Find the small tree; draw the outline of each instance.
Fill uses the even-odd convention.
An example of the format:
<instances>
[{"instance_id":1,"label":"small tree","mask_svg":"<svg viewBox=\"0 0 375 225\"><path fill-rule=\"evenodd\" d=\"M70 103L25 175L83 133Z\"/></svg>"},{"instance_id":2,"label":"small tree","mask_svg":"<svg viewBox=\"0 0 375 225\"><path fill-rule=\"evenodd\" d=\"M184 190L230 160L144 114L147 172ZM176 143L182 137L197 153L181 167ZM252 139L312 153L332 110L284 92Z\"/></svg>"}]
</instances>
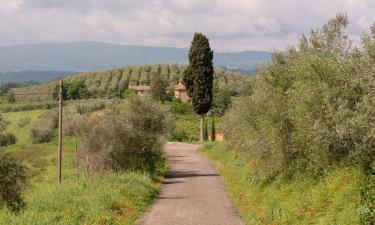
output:
<instances>
[{"instance_id":1,"label":"small tree","mask_svg":"<svg viewBox=\"0 0 375 225\"><path fill-rule=\"evenodd\" d=\"M21 198L21 187L25 180L25 168L14 160L9 154L0 153L0 178L1 176L0 185L0 208L3 204L12 211L17 212L24 208L26 205L25 201Z\"/></svg>"},{"instance_id":2,"label":"small tree","mask_svg":"<svg viewBox=\"0 0 375 225\"><path fill-rule=\"evenodd\" d=\"M212 104L212 100L213 76L213 52L209 45L209 41L204 35L200 33L195 33L191 46L189 54L189 64L187 68L184 73L183 81L187 89L187 92L192 101L192 104L195 112L201 116L200 129L200 140L203 141L204 139L204 116L210 109Z\"/></svg>"},{"instance_id":3,"label":"small tree","mask_svg":"<svg viewBox=\"0 0 375 225\"><path fill-rule=\"evenodd\" d=\"M6 96L7 102L11 104L15 103L16 100L13 92L8 92Z\"/></svg>"},{"instance_id":4,"label":"small tree","mask_svg":"<svg viewBox=\"0 0 375 225\"><path fill-rule=\"evenodd\" d=\"M207 122L203 124L205 125L204 129L204 140L207 141L208 139L208 135L209 137L208 132L208 123Z\"/></svg>"},{"instance_id":5,"label":"small tree","mask_svg":"<svg viewBox=\"0 0 375 225\"><path fill-rule=\"evenodd\" d=\"M216 133L215 120L213 116L212 118L211 133L211 140L214 142L216 138Z\"/></svg>"},{"instance_id":6,"label":"small tree","mask_svg":"<svg viewBox=\"0 0 375 225\"><path fill-rule=\"evenodd\" d=\"M155 100L163 102L168 99L167 91L168 85L168 81L162 77L163 76L159 73L151 77L151 85L152 95Z\"/></svg>"}]
</instances>

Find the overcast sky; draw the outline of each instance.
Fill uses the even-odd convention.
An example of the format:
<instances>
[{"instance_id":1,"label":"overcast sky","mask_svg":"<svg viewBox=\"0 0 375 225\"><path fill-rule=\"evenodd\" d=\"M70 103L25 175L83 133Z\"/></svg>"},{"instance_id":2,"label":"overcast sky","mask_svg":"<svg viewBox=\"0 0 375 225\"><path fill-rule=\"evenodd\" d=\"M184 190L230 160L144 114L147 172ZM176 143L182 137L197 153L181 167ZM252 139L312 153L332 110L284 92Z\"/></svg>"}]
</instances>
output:
<instances>
[{"instance_id":1,"label":"overcast sky","mask_svg":"<svg viewBox=\"0 0 375 225\"><path fill-rule=\"evenodd\" d=\"M375 0L0 0L0 45L28 43L89 41L100 41L127 44L164 46L189 47L194 32L202 32L209 37L213 50L220 51L266 50L282 49L297 42L300 35L307 33L312 28L319 28L338 12L347 12L350 20L349 32L354 38L358 38L368 29L375 19Z\"/></svg>"}]
</instances>

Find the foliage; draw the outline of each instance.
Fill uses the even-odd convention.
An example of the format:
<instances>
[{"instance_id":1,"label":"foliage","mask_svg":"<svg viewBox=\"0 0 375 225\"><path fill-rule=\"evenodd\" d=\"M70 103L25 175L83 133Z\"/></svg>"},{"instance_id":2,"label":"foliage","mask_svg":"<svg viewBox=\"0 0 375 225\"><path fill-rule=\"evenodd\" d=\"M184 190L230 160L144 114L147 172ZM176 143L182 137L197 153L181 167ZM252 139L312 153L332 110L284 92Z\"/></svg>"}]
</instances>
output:
<instances>
[{"instance_id":1,"label":"foliage","mask_svg":"<svg viewBox=\"0 0 375 225\"><path fill-rule=\"evenodd\" d=\"M216 138L216 132L215 119L216 118L212 117L211 132L211 140L214 142Z\"/></svg>"},{"instance_id":2,"label":"foliage","mask_svg":"<svg viewBox=\"0 0 375 225\"><path fill-rule=\"evenodd\" d=\"M20 214L16 215L2 211L0 211L0 225L22 225L26 224L30 225L53 224L59 225L74 224L118 224L131 225L149 205L157 194L160 185L156 185L151 176L144 173L126 172L127 173L107 174L96 179L89 183L83 179L79 180L72 178L69 180L65 180L59 188L48 184L37 190L31 196L27 198L27 208Z\"/></svg>"},{"instance_id":3,"label":"foliage","mask_svg":"<svg viewBox=\"0 0 375 225\"><path fill-rule=\"evenodd\" d=\"M11 104L1 105L0 108L0 112L5 112L3 113L11 112L28 111L40 109L50 109L57 106L58 105L57 102L32 102L28 103Z\"/></svg>"},{"instance_id":4,"label":"foliage","mask_svg":"<svg viewBox=\"0 0 375 225\"><path fill-rule=\"evenodd\" d=\"M360 166L363 171L370 171L369 166L375 156L375 94L373 90L375 83L375 68L371 58L366 52L366 47L362 51L353 47L345 32L345 28L348 22L345 14L339 14L336 18L330 21L321 30L311 31L311 37L302 37L298 48L291 48L287 52L274 54L272 63L261 71L254 85L253 94L237 101L226 117L225 122L226 137L230 140L231 144L246 153L249 158L255 160L257 164L257 171L260 178L272 178L281 172L290 170L291 176L296 172L289 169L298 165L298 171L318 175L342 162L352 161Z\"/></svg>"},{"instance_id":5,"label":"foliage","mask_svg":"<svg viewBox=\"0 0 375 225\"><path fill-rule=\"evenodd\" d=\"M31 138L33 143L45 143L51 141L52 138L54 134L54 131L57 126L58 122L58 110L56 109L51 109L43 114L38 122L34 124L30 130Z\"/></svg>"},{"instance_id":6,"label":"foliage","mask_svg":"<svg viewBox=\"0 0 375 225\"><path fill-rule=\"evenodd\" d=\"M204 130L204 140L207 141L208 139L209 134L208 133L208 122L207 121L203 124L205 125Z\"/></svg>"},{"instance_id":7,"label":"foliage","mask_svg":"<svg viewBox=\"0 0 375 225\"><path fill-rule=\"evenodd\" d=\"M163 80L168 82L168 86L171 88L178 82L182 80L186 65L170 64L155 64L153 65L133 65L123 68L119 68L107 69L102 71L88 72L81 73L77 75L64 78L66 83L77 82L82 82L86 85L91 97L100 97L109 95L121 97L124 91L129 88L129 84L134 85L150 85L155 76L160 76ZM252 82L253 78L241 74L237 72L227 71L221 68L216 68L214 79L219 89L227 88L231 96L242 96L252 92ZM55 100L57 96L57 89L58 81L55 80L38 85L34 85L25 87L13 88L11 90L16 96L16 100L38 101L43 100L51 100L52 95L36 93L51 93L55 92ZM173 92L167 93L168 101L172 99Z\"/></svg>"},{"instance_id":8,"label":"foliage","mask_svg":"<svg viewBox=\"0 0 375 225\"><path fill-rule=\"evenodd\" d=\"M4 205L10 210L14 212L18 212L26 206L26 202L22 199L21 192L22 185L25 180L25 168L18 163L8 154L0 152L0 206Z\"/></svg>"},{"instance_id":9,"label":"foliage","mask_svg":"<svg viewBox=\"0 0 375 225\"><path fill-rule=\"evenodd\" d=\"M17 122L18 127L21 128L25 126L30 123L31 119L30 117L27 116L19 118L19 120Z\"/></svg>"},{"instance_id":10,"label":"foliage","mask_svg":"<svg viewBox=\"0 0 375 225\"><path fill-rule=\"evenodd\" d=\"M137 94L136 90L132 89L126 89L122 94L122 98L125 99L127 99Z\"/></svg>"},{"instance_id":11,"label":"foliage","mask_svg":"<svg viewBox=\"0 0 375 225\"><path fill-rule=\"evenodd\" d=\"M103 101L97 101L87 102L83 101L81 102L77 102L79 103L75 104L76 110L78 114L83 114L92 112L104 109L106 106L105 102Z\"/></svg>"},{"instance_id":12,"label":"foliage","mask_svg":"<svg viewBox=\"0 0 375 225\"><path fill-rule=\"evenodd\" d=\"M230 107L231 101L231 95L228 88L224 88L220 89L217 87L215 87L213 92L212 113L216 115L224 115L225 111Z\"/></svg>"},{"instance_id":13,"label":"foliage","mask_svg":"<svg viewBox=\"0 0 375 225\"><path fill-rule=\"evenodd\" d=\"M6 146L10 145L15 144L17 140L16 139L15 135L12 134L8 132L6 132L6 129L9 124L9 122L4 120L4 119L0 113L0 146Z\"/></svg>"},{"instance_id":14,"label":"foliage","mask_svg":"<svg viewBox=\"0 0 375 225\"><path fill-rule=\"evenodd\" d=\"M63 89L63 99L66 100L71 100L86 99L90 97L90 93L85 83L81 81L66 81L68 82L64 82ZM56 99L58 98L60 86L58 85L56 85L54 89L53 94L54 98Z\"/></svg>"},{"instance_id":15,"label":"foliage","mask_svg":"<svg viewBox=\"0 0 375 225\"><path fill-rule=\"evenodd\" d=\"M329 224L351 225L358 224L367 224L361 222L358 210L361 205L360 191L361 187L360 183L367 182L365 177L361 176L358 170L348 163L333 170L327 171L326 176L318 180L310 176L303 174L297 178L292 180L288 179L288 174L284 173L280 174L271 181L263 182L256 182L255 175L256 164L252 161L247 160L243 155L234 150L229 150L224 142L217 142L204 145L200 150L212 160L224 183L225 189L237 208L239 213L246 224L287 224L291 225L310 224L322 225ZM367 212L369 210L364 208L362 209Z\"/></svg>"},{"instance_id":16,"label":"foliage","mask_svg":"<svg viewBox=\"0 0 375 225\"><path fill-rule=\"evenodd\" d=\"M183 80L187 90L187 92L192 101L193 108L196 113L200 115L204 115L211 109L212 99L213 77L213 72L214 72L212 63L213 57L213 52L210 48L208 39L204 35L200 33L196 33L194 36L189 53L189 64L186 70L185 69Z\"/></svg>"},{"instance_id":17,"label":"foliage","mask_svg":"<svg viewBox=\"0 0 375 225\"><path fill-rule=\"evenodd\" d=\"M152 97L156 100L162 102L166 101L168 97L167 91L168 85L169 85L167 80L165 79L167 78L162 77L161 72L161 70L159 70L158 74L154 75L152 78L151 83Z\"/></svg>"},{"instance_id":18,"label":"foliage","mask_svg":"<svg viewBox=\"0 0 375 225\"><path fill-rule=\"evenodd\" d=\"M7 102L10 104L16 103L14 102L16 101L15 98L14 93L12 92L8 92L6 95Z\"/></svg>"},{"instance_id":19,"label":"foliage","mask_svg":"<svg viewBox=\"0 0 375 225\"><path fill-rule=\"evenodd\" d=\"M10 133L3 133L1 134L0 135L0 146L8 146L16 143L17 141L16 136L14 134Z\"/></svg>"},{"instance_id":20,"label":"foliage","mask_svg":"<svg viewBox=\"0 0 375 225\"><path fill-rule=\"evenodd\" d=\"M174 114L185 114L191 112L191 106L188 104L184 103L179 99L177 99L173 98L171 103L170 104L170 112Z\"/></svg>"},{"instance_id":21,"label":"foliage","mask_svg":"<svg viewBox=\"0 0 375 225\"><path fill-rule=\"evenodd\" d=\"M108 171L140 170L145 171L154 172L156 165L160 160L162 156L162 151L163 135L166 133L168 126L164 111L159 108L161 107L148 99L135 96L129 99L129 102L124 106L120 106L110 109L104 114L96 114L83 118L77 127L75 134L77 141L78 148L77 157L79 168L91 179L94 175Z\"/></svg>"}]
</instances>

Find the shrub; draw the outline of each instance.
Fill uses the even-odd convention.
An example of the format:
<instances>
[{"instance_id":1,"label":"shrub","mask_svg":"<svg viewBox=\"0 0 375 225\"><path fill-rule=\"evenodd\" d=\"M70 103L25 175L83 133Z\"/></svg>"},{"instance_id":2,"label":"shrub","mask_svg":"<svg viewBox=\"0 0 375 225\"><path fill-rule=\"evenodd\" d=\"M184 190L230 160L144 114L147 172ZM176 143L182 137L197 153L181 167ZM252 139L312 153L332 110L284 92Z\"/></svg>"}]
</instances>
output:
<instances>
[{"instance_id":1,"label":"shrub","mask_svg":"<svg viewBox=\"0 0 375 225\"><path fill-rule=\"evenodd\" d=\"M168 137L168 141L176 141L181 142L186 141L188 140L188 136L185 130L181 128L174 128L170 133Z\"/></svg>"},{"instance_id":2,"label":"shrub","mask_svg":"<svg viewBox=\"0 0 375 225\"><path fill-rule=\"evenodd\" d=\"M136 90L132 89L126 89L122 94L121 96L123 99L127 99L137 94Z\"/></svg>"},{"instance_id":3,"label":"shrub","mask_svg":"<svg viewBox=\"0 0 375 225\"><path fill-rule=\"evenodd\" d=\"M170 104L170 111L175 114L185 114L192 111L190 105L182 102L180 99L173 98L172 102Z\"/></svg>"},{"instance_id":4,"label":"shrub","mask_svg":"<svg viewBox=\"0 0 375 225\"><path fill-rule=\"evenodd\" d=\"M160 106L148 99L144 98L141 99L135 96L129 99L129 102L124 106L114 107L104 114L94 114L90 116L84 116L77 127L75 134L77 139L78 151L77 155L78 165L84 172L90 178L99 173L109 170L119 171L126 170L137 170L148 171L153 173L157 164L162 158L162 150L163 137L168 127L165 113Z\"/></svg>"},{"instance_id":5,"label":"shrub","mask_svg":"<svg viewBox=\"0 0 375 225\"><path fill-rule=\"evenodd\" d=\"M30 130L31 134L31 138L33 143L43 143L51 141L53 134L54 130L57 126L58 122L58 110L56 109L51 109L42 115L41 119L36 123L33 126Z\"/></svg>"},{"instance_id":6,"label":"shrub","mask_svg":"<svg viewBox=\"0 0 375 225\"><path fill-rule=\"evenodd\" d=\"M83 102L79 103L75 106L78 114L83 114L99 110L104 109L106 106L104 101L96 101L92 102Z\"/></svg>"},{"instance_id":7,"label":"shrub","mask_svg":"<svg viewBox=\"0 0 375 225\"><path fill-rule=\"evenodd\" d=\"M9 122L4 120L1 114L0 115L0 146L6 146L17 143L16 142L16 136L10 133L6 132L6 129L9 123Z\"/></svg>"},{"instance_id":8,"label":"shrub","mask_svg":"<svg viewBox=\"0 0 375 225\"><path fill-rule=\"evenodd\" d=\"M12 112L27 111L41 109L50 109L55 107L59 105L58 104L57 102L31 102L33 103L19 104L9 104L1 106L0 107L0 112L4 112L4 113L8 112Z\"/></svg>"},{"instance_id":9,"label":"shrub","mask_svg":"<svg viewBox=\"0 0 375 225\"><path fill-rule=\"evenodd\" d=\"M320 175L325 171L343 162L351 161L359 166L365 174L371 173L370 165L375 157L375 93L373 89L375 82L375 74L374 60L366 46L374 46L370 43L375 43L375 30L366 40L367 45L361 50L352 47L351 42L345 33L345 28L348 23L346 15L339 14L336 18L330 21L320 30L312 31L310 37L302 37L299 46L282 53L274 53L272 62L266 67L260 70L253 87L252 94L238 99L224 119L225 135L233 146L241 150L252 160L256 161L256 174L263 179L273 178L281 172L288 171L291 176L299 172Z\"/></svg>"},{"instance_id":10,"label":"shrub","mask_svg":"<svg viewBox=\"0 0 375 225\"><path fill-rule=\"evenodd\" d=\"M0 146L6 146L14 144L17 142L16 136L14 134L8 133L3 133L1 134L0 135Z\"/></svg>"},{"instance_id":11,"label":"shrub","mask_svg":"<svg viewBox=\"0 0 375 225\"><path fill-rule=\"evenodd\" d=\"M18 127L21 128L25 126L30 123L31 119L30 117L21 117L17 122Z\"/></svg>"},{"instance_id":12,"label":"shrub","mask_svg":"<svg viewBox=\"0 0 375 225\"><path fill-rule=\"evenodd\" d=\"M1 176L0 185L0 207L3 204L13 212L17 212L24 208L26 205L25 201L21 198L21 187L25 180L25 168L18 163L12 158L8 155L10 154L0 153L0 178Z\"/></svg>"},{"instance_id":13,"label":"shrub","mask_svg":"<svg viewBox=\"0 0 375 225\"><path fill-rule=\"evenodd\" d=\"M90 97L90 93L85 83L81 81L78 81L74 80L72 81L67 81L64 83L63 90L63 96L64 100L69 100L86 99ZM60 84L56 85L52 94L56 100L58 97L60 86L58 85Z\"/></svg>"}]
</instances>

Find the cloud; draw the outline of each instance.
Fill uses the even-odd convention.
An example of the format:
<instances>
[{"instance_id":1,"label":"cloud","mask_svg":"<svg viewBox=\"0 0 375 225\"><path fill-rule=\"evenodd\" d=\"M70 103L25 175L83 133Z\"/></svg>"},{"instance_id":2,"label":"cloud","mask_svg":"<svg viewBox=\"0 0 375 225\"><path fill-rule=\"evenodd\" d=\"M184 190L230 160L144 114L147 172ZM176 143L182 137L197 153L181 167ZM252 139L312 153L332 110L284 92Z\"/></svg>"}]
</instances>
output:
<instances>
[{"instance_id":1,"label":"cloud","mask_svg":"<svg viewBox=\"0 0 375 225\"><path fill-rule=\"evenodd\" d=\"M221 51L262 50L281 49L297 42L300 35L308 33L311 28L318 28L340 11L347 12L351 22L348 29L349 34L356 38L360 37L374 21L375 1L371 0L318 0L312 1L304 0L162 0L63 0L0 0L0 44L52 42L64 42L94 40L128 44L188 47L194 32L203 32L210 38L213 49Z\"/></svg>"}]
</instances>

